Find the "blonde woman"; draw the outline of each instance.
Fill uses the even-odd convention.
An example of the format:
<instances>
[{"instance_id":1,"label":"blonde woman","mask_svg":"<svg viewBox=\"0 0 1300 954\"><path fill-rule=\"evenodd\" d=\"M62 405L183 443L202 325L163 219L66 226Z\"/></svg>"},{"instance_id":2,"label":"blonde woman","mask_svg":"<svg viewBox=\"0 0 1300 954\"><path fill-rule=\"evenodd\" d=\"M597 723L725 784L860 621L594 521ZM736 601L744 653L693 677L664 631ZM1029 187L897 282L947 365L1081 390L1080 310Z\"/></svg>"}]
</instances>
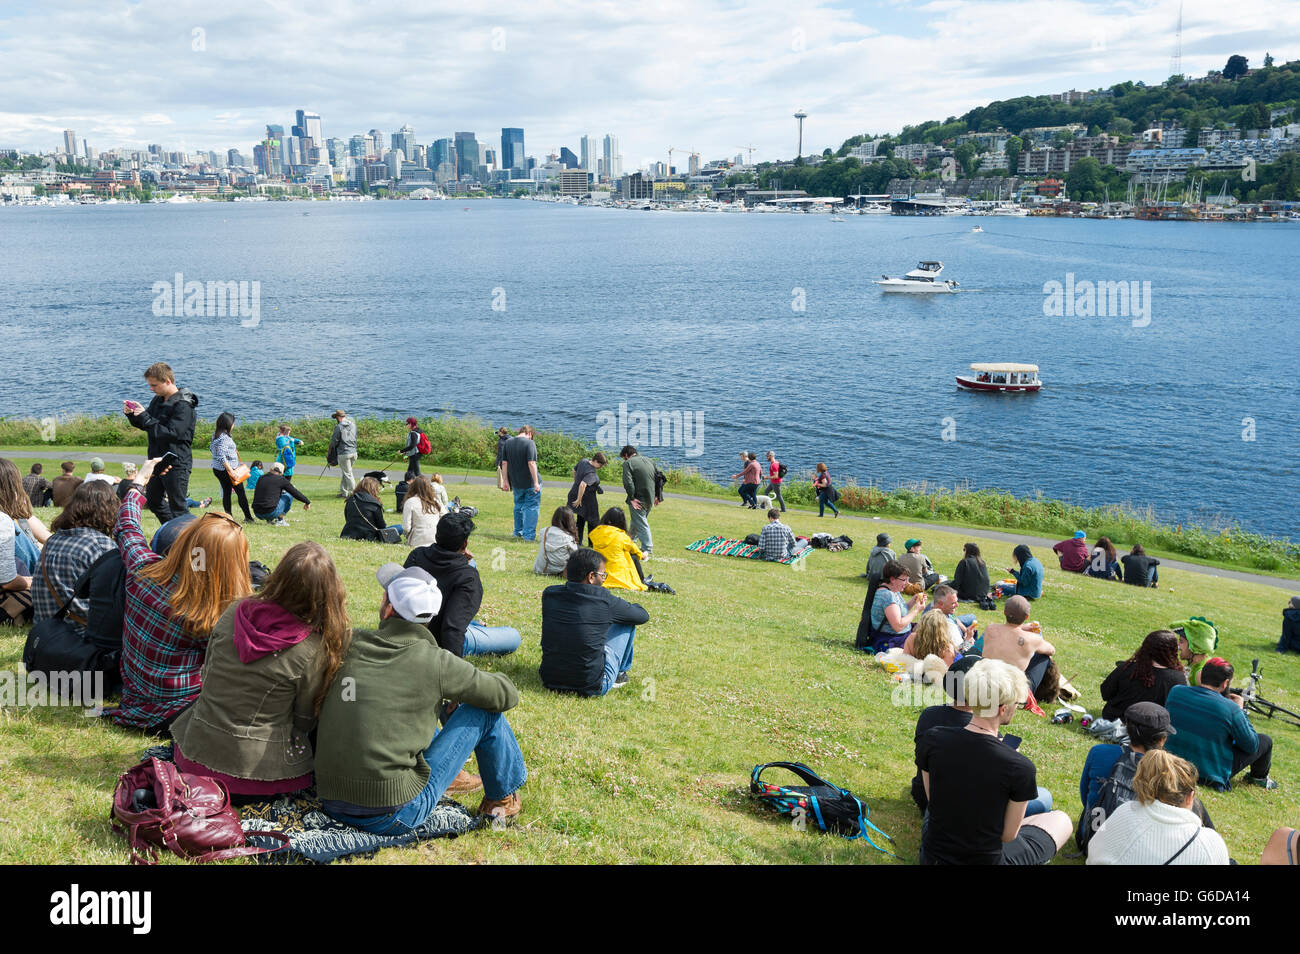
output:
<instances>
[{"instance_id":1,"label":"blonde woman","mask_svg":"<svg viewBox=\"0 0 1300 954\"><path fill-rule=\"evenodd\" d=\"M450 508L448 495L441 474L435 473L429 478L431 483L433 492L443 513L449 512Z\"/></svg>"},{"instance_id":2,"label":"blonde woman","mask_svg":"<svg viewBox=\"0 0 1300 954\"><path fill-rule=\"evenodd\" d=\"M408 547L423 547L435 543L436 529L439 520L446 511L445 506L439 502L434 486L428 477L418 476L409 482L402 509L402 528Z\"/></svg>"},{"instance_id":3,"label":"blonde woman","mask_svg":"<svg viewBox=\"0 0 1300 954\"><path fill-rule=\"evenodd\" d=\"M946 614L937 609L931 609L922 615L920 621L904 642L903 652L922 661L929 655L934 655L942 659L946 665L951 666L956 657L951 637Z\"/></svg>"},{"instance_id":4,"label":"blonde woman","mask_svg":"<svg viewBox=\"0 0 1300 954\"><path fill-rule=\"evenodd\" d=\"M1087 865L1228 865L1228 851L1222 837L1214 830L1203 827L1201 819L1192 809L1199 774L1193 764L1160 748L1144 753L1133 777L1134 799L1123 804L1110 815L1088 844Z\"/></svg>"}]
</instances>

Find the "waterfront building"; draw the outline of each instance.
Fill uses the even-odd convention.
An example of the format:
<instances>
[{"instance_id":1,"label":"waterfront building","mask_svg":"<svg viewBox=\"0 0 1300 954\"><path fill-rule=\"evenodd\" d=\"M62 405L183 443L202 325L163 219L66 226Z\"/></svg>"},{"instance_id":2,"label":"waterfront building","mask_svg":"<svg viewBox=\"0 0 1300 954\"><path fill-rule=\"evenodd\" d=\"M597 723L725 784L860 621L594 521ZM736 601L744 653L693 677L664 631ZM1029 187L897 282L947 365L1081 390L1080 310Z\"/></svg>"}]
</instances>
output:
<instances>
[{"instance_id":1,"label":"waterfront building","mask_svg":"<svg viewBox=\"0 0 1300 954\"><path fill-rule=\"evenodd\" d=\"M526 160L524 142L524 132L523 128L503 127L501 131L501 142L500 165L502 169L518 173L526 171Z\"/></svg>"},{"instance_id":2,"label":"waterfront building","mask_svg":"<svg viewBox=\"0 0 1300 954\"><path fill-rule=\"evenodd\" d=\"M591 175L588 171L579 169L575 170L562 169L558 176L561 195L583 196L591 192Z\"/></svg>"},{"instance_id":3,"label":"waterfront building","mask_svg":"<svg viewBox=\"0 0 1300 954\"><path fill-rule=\"evenodd\" d=\"M456 153L456 166L458 178L473 176L477 168L481 163L478 142L473 131L459 131L454 134L454 142Z\"/></svg>"},{"instance_id":4,"label":"waterfront building","mask_svg":"<svg viewBox=\"0 0 1300 954\"><path fill-rule=\"evenodd\" d=\"M594 137L584 135L580 141L580 168L589 172L596 171L598 155L598 145Z\"/></svg>"},{"instance_id":5,"label":"waterfront building","mask_svg":"<svg viewBox=\"0 0 1300 954\"><path fill-rule=\"evenodd\" d=\"M415 133L411 125L407 124L391 135L391 150L400 151L405 160L414 161L416 141Z\"/></svg>"}]
</instances>

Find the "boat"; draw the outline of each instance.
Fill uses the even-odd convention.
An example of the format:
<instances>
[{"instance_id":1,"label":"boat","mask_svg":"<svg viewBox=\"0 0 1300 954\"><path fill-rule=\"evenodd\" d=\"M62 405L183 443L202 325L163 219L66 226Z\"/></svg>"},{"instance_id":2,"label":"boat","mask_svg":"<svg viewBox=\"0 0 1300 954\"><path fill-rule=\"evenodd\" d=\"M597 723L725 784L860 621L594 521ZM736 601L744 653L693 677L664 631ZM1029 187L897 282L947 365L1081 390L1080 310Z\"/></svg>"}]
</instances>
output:
<instances>
[{"instance_id":1,"label":"boat","mask_svg":"<svg viewBox=\"0 0 1300 954\"><path fill-rule=\"evenodd\" d=\"M969 365L972 374L955 376L958 386L969 390L1014 393L1040 391L1042 383L1038 376L1038 366L1031 364L1003 363L977 363Z\"/></svg>"},{"instance_id":2,"label":"boat","mask_svg":"<svg viewBox=\"0 0 1300 954\"><path fill-rule=\"evenodd\" d=\"M837 214L832 214L828 221L835 222L844 222L846 221L841 215Z\"/></svg>"},{"instance_id":3,"label":"boat","mask_svg":"<svg viewBox=\"0 0 1300 954\"><path fill-rule=\"evenodd\" d=\"M980 225L975 225L971 230L972 233L983 233L984 231Z\"/></svg>"},{"instance_id":4,"label":"boat","mask_svg":"<svg viewBox=\"0 0 1300 954\"><path fill-rule=\"evenodd\" d=\"M920 261L914 269L901 278L893 278L886 276L874 282L880 287L882 292L905 293L952 293L958 288L959 283L953 280L940 280L939 276L944 267L942 262L934 261Z\"/></svg>"}]
</instances>

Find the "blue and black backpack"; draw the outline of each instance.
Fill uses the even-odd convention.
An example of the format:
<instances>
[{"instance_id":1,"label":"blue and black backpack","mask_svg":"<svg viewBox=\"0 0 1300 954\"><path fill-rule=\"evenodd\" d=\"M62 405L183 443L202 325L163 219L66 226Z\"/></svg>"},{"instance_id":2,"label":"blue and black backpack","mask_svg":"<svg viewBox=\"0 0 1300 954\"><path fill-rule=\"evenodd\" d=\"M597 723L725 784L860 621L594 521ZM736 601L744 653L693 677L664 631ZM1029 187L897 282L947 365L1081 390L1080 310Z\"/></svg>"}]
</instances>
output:
<instances>
[{"instance_id":1,"label":"blue and black backpack","mask_svg":"<svg viewBox=\"0 0 1300 954\"><path fill-rule=\"evenodd\" d=\"M874 831L892 844L893 839L869 821L868 808L858 797L824 779L803 763L773 762L756 766L751 773L750 793L759 801L781 814L791 816L796 822L811 820L823 832L836 832L849 839L861 838L881 852L897 858L896 851L878 846L866 831ZM761 773L770 768L786 769L801 779L806 785L777 785L760 780Z\"/></svg>"}]
</instances>

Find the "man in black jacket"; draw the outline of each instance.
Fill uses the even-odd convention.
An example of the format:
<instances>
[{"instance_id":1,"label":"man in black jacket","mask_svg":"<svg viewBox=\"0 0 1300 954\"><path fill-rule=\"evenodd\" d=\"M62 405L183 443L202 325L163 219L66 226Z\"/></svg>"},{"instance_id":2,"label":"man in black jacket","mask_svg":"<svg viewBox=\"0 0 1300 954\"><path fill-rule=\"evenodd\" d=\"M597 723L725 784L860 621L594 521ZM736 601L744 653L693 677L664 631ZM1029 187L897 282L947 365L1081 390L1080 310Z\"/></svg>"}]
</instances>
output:
<instances>
[{"instance_id":1,"label":"man in black jacket","mask_svg":"<svg viewBox=\"0 0 1300 954\"><path fill-rule=\"evenodd\" d=\"M278 526L288 526L288 522L283 518L290 508L294 498L304 504L304 510L310 510L310 500L297 489L289 478L284 475L284 465L277 461L271 465L271 470L259 478L252 503L252 511L255 517Z\"/></svg>"},{"instance_id":2,"label":"man in black jacket","mask_svg":"<svg viewBox=\"0 0 1300 954\"><path fill-rule=\"evenodd\" d=\"M427 625L439 646L459 657L488 654L506 655L518 649L522 641L521 633L510 627L489 627L474 619L482 603L483 591L479 572L467 545L475 526L471 518L461 511L445 514L438 522L434 544L413 549L404 564L406 568L419 567L435 578L442 596L441 610Z\"/></svg>"},{"instance_id":3,"label":"man in black jacket","mask_svg":"<svg viewBox=\"0 0 1300 954\"><path fill-rule=\"evenodd\" d=\"M544 686L554 691L570 691L589 696L605 695L610 689L626 685L633 658L635 627L649 621L649 614L642 606L624 601L603 586L606 561L594 550L583 548L572 554L566 566L566 584L547 587L542 594L541 678Z\"/></svg>"},{"instance_id":4,"label":"man in black jacket","mask_svg":"<svg viewBox=\"0 0 1300 954\"><path fill-rule=\"evenodd\" d=\"M175 454L177 460L161 474L155 473L145 488L146 504L161 524L187 512L188 482L192 467L192 447L198 398L191 391L176 387L172 370L166 363L157 362L144 371L144 378L155 396L147 408L134 401L124 400L123 409L130 423L148 434L148 458L158 458L169 452Z\"/></svg>"}]
</instances>

